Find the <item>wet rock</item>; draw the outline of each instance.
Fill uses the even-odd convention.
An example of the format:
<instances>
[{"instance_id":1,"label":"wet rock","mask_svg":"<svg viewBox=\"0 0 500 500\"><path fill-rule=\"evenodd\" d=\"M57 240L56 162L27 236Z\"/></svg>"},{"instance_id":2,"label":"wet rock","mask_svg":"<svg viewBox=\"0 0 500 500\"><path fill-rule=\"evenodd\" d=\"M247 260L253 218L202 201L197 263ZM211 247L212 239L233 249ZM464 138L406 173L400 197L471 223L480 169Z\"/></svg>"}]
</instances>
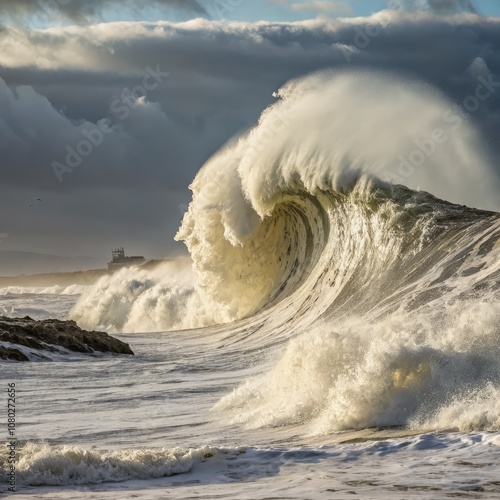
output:
<instances>
[{"instance_id":1,"label":"wet rock","mask_svg":"<svg viewBox=\"0 0 500 500\"><path fill-rule=\"evenodd\" d=\"M0 316L0 342L10 344L0 346L0 359L5 359L19 361L25 361L29 360L23 349L60 353L66 353L65 349L76 353L91 354L98 352L132 355L134 354L129 345L103 332L82 330L74 321L64 321L52 319L36 321L28 316L21 318L9 318Z\"/></svg>"}]
</instances>

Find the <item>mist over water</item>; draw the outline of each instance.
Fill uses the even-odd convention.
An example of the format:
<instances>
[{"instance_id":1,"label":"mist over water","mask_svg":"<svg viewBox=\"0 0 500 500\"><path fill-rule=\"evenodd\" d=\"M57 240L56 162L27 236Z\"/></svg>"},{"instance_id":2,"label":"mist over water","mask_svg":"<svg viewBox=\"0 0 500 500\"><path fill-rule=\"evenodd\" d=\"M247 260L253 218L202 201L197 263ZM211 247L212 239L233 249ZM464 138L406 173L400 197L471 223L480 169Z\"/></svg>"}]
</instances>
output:
<instances>
[{"instance_id":1,"label":"mist over water","mask_svg":"<svg viewBox=\"0 0 500 500\"><path fill-rule=\"evenodd\" d=\"M265 351L271 343L280 347L262 367L262 372L224 397L215 407L234 422L251 428L301 424L306 435L373 426L403 425L417 429L440 428L468 430L499 429L500 351L499 335L500 215L463 206L499 210L497 182L478 134L445 97L426 85L376 73L352 72L335 74L322 73L288 83L276 93L277 102L264 112L256 128L233 140L205 164L192 184L193 198L176 238L185 242L192 259L170 264L156 271L124 270L105 278L82 296L70 315L83 327L119 332L162 331L206 327L206 337L214 335L213 325L227 324L225 333L237 341L245 331L245 345Z\"/></svg>"}]
</instances>

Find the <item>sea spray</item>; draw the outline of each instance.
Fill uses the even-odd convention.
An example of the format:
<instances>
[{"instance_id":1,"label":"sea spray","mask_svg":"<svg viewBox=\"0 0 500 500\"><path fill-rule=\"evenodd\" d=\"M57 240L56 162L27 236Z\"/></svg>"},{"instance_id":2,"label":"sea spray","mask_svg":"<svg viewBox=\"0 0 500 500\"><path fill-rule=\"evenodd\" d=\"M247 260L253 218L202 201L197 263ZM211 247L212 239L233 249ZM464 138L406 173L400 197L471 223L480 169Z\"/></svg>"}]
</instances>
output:
<instances>
[{"instance_id":1,"label":"sea spray","mask_svg":"<svg viewBox=\"0 0 500 500\"><path fill-rule=\"evenodd\" d=\"M325 322L290 341L281 355L276 357L270 369L260 376L250 379L221 400L214 409L225 410L232 421L252 428L304 424L304 432L313 435L358 428L393 426L408 426L415 430L422 429L499 430L500 414L497 400L500 389L500 345L498 341L500 318L499 302L479 301L457 303L445 310L423 308L419 314L398 314L368 323L362 319L351 319L335 324Z\"/></svg>"}]
</instances>

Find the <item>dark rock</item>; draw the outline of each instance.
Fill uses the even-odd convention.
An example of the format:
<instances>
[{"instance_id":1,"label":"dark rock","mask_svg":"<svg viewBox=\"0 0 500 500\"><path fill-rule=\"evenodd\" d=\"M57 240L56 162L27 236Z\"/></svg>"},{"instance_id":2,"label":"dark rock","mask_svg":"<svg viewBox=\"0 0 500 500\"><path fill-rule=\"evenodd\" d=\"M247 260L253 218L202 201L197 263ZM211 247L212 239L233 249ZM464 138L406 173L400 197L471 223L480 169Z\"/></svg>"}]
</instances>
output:
<instances>
[{"instance_id":1,"label":"dark rock","mask_svg":"<svg viewBox=\"0 0 500 500\"><path fill-rule=\"evenodd\" d=\"M23 353L15 349L15 345L25 346L31 349L54 352L63 352L57 347L62 347L73 352L91 354L96 351L110 353L134 355L129 345L103 332L89 331L82 330L74 321L64 321L52 319L37 321L27 316L23 318L9 318L0 316L0 342L9 342L13 347L2 347L0 351L0 359L10 359L18 361L27 361L28 359Z\"/></svg>"},{"instance_id":2,"label":"dark rock","mask_svg":"<svg viewBox=\"0 0 500 500\"><path fill-rule=\"evenodd\" d=\"M29 361L29 358L20 351L14 348L10 348L2 346L0 346L0 359L4 360L23 361Z\"/></svg>"}]
</instances>

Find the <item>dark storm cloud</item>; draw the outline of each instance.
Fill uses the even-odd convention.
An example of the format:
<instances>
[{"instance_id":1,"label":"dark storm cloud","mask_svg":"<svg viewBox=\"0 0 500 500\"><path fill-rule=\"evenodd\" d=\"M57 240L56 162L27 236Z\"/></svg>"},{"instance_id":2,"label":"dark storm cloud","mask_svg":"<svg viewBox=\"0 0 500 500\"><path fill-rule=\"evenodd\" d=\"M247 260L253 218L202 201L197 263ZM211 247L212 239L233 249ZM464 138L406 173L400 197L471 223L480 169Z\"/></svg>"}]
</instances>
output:
<instances>
[{"instance_id":1,"label":"dark storm cloud","mask_svg":"<svg viewBox=\"0 0 500 500\"><path fill-rule=\"evenodd\" d=\"M429 10L440 15L462 12L476 13L477 11L472 0L400 0L399 2L396 0L391 3L394 5L398 5L402 8L414 11Z\"/></svg>"},{"instance_id":2,"label":"dark storm cloud","mask_svg":"<svg viewBox=\"0 0 500 500\"><path fill-rule=\"evenodd\" d=\"M442 14L447 13L451 13L459 11L477 12L473 4L470 0L428 0L428 3L431 9Z\"/></svg>"},{"instance_id":3,"label":"dark storm cloud","mask_svg":"<svg viewBox=\"0 0 500 500\"><path fill-rule=\"evenodd\" d=\"M401 13L379 14L369 20L307 21L296 23L223 23L198 20L185 23L116 23L36 31L11 27L0 32L0 121L1 199L21 199L11 194L45 192L57 205L50 214L51 221L64 211L71 196L74 220L83 220L90 202L94 213L103 213L104 228L94 229L96 235L106 235L106 227L123 228L123 213L135 215L126 219L131 233L157 227L155 244L158 249L161 233L171 236L182 215L179 206L187 200L187 186L205 160L232 135L255 122L264 108L273 101L272 93L290 78L323 68L373 68L399 72L432 84L459 105L474 92L480 76L500 82L500 21L468 14L443 19L424 14L412 15ZM500 88L471 117L493 155L500 153ZM52 166L55 161L64 165L69 147L75 150L84 137L106 120L112 132L59 183ZM122 107L123 91L141 85L149 67L170 74L125 112L117 112L116 99ZM65 225L54 225L54 233L64 239L73 234L65 216ZM15 214L7 229L0 227L0 233L13 233ZM77 223L89 238L92 224ZM38 219L31 229L35 235L43 225ZM163 191L168 212L159 208ZM368 21L377 35L365 35ZM15 238L11 236L4 242L14 246ZM154 197L156 212L150 209Z\"/></svg>"},{"instance_id":4,"label":"dark storm cloud","mask_svg":"<svg viewBox=\"0 0 500 500\"><path fill-rule=\"evenodd\" d=\"M135 9L148 6L163 7L170 7L192 12L198 14L206 14L204 7L196 0L147 0L142 1L132 0L0 0L0 14L6 14L15 15L48 13L59 14L69 19L79 21L92 18L100 14L107 7L131 8Z\"/></svg>"}]
</instances>

